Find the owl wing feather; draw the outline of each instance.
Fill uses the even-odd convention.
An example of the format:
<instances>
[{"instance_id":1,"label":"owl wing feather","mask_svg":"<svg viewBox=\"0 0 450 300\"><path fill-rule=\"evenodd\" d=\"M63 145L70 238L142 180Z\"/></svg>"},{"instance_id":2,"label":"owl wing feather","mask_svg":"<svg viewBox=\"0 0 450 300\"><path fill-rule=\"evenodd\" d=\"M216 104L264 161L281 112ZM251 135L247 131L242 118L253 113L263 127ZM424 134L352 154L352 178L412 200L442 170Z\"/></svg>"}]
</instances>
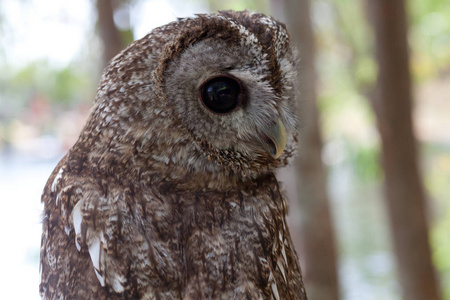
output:
<instances>
[{"instance_id":1,"label":"owl wing feather","mask_svg":"<svg viewBox=\"0 0 450 300\"><path fill-rule=\"evenodd\" d=\"M88 250L91 262L96 276L101 286L107 285L112 287L115 292L120 293L124 291L124 285L127 280L127 263L124 261L130 254L124 249L117 249L123 246L115 236L120 235L120 230L133 231L132 225L129 222L127 228L120 228L123 224L119 224L121 216L121 208L119 199L111 199L111 197L102 197L96 193L90 191L91 195L83 198L74 206L70 219L75 232L75 240L74 242L79 252L83 248ZM125 236L121 238L126 240L123 242L129 242ZM126 255L121 258L118 253Z\"/></svg>"},{"instance_id":2,"label":"owl wing feather","mask_svg":"<svg viewBox=\"0 0 450 300\"><path fill-rule=\"evenodd\" d=\"M44 191L42 199L45 204L41 253L41 293L58 293L64 291L64 286L73 285L87 286L86 278L79 278L87 274L94 275L89 281L98 288L86 287L86 293L100 292L105 289L111 293L122 293L139 294L147 291L130 290L130 280L141 281L141 288L146 289L148 282L145 277L148 273L148 267L147 251L150 247L150 241L139 221L143 220L144 216L137 206L131 210L133 206L127 205L127 201L131 201L125 189L113 181L109 180L107 186L102 187L101 180L82 174L74 174L67 165L59 163L49 180ZM76 288L71 290L76 293Z\"/></svg>"}]
</instances>

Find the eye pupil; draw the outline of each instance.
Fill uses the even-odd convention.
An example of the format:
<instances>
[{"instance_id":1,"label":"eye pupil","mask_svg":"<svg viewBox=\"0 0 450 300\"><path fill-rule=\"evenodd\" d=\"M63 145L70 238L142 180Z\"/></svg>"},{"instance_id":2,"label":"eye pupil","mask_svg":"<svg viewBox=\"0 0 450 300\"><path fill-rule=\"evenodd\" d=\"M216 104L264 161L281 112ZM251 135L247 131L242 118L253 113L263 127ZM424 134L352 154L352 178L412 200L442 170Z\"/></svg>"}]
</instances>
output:
<instances>
[{"instance_id":1,"label":"eye pupil","mask_svg":"<svg viewBox=\"0 0 450 300\"><path fill-rule=\"evenodd\" d=\"M240 83L236 80L229 77L222 76L218 77L215 77L205 82L200 89L200 93L201 99L203 103L207 108L213 112L221 114L225 114L230 112L234 110L238 105L240 101L241 95L241 87Z\"/></svg>"}]
</instances>

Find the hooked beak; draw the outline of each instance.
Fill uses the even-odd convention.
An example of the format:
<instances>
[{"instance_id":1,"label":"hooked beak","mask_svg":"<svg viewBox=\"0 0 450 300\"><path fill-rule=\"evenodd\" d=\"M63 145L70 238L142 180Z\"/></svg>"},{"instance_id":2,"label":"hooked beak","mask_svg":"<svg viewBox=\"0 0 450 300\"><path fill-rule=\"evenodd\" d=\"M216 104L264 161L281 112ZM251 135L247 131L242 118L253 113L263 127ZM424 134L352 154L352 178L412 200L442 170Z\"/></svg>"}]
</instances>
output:
<instances>
[{"instance_id":1,"label":"hooked beak","mask_svg":"<svg viewBox=\"0 0 450 300\"><path fill-rule=\"evenodd\" d=\"M286 144L286 132L285 127L281 120L277 120L277 122L267 127L263 131L263 137L261 141L263 147L274 159L278 159L284 151Z\"/></svg>"}]
</instances>

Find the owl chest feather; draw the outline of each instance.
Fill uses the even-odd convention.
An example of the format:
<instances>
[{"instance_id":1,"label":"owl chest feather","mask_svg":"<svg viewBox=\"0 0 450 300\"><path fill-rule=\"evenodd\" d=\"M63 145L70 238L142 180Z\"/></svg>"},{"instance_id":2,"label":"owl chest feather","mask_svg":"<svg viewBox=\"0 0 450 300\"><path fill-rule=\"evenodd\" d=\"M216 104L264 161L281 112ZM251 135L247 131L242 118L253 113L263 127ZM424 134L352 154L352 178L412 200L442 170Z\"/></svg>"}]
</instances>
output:
<instances>
[{"instance_id":1,"label":"owl chest feather","mask_svg":"<svg viewBox=\"0 0 450 300\"><path fill-rule=\"evenodd\" d=\"M299 271L285 222L286 204L279 190L276 180L272 175L261 180L234 190L222 192L215 191L195 192L173 189L167 184L157 192L159 197L147 196L156 192L143 189L141 197L146 199L141 220L145 234L150 242L148 261L150 278L155 278L151 285L161 288L171 284L185 295L191 295L191 299L212 298L218 295L252 295L252 297L267 299L279 294L276 285L296 287L297 283L292 279ZM161 281L160 278L172 278L170 282Z\"/></svg>"}]
</instances>

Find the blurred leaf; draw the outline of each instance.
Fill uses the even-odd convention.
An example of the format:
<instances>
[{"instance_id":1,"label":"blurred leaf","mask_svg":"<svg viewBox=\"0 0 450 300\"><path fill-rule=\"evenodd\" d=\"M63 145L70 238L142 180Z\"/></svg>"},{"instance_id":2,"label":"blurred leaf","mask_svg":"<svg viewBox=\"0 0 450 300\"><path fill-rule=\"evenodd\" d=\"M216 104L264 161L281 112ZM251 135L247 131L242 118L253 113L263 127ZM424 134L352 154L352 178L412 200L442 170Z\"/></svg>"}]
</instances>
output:
<instances>
[{"instance_id":1,"label":"blurred leaf","mask_svg":"<svg viewBox=\"0 0 450 300\"><path fill-rule=\"evenodd\" d=\"M380 149L377 147L354 147L351 151L351 158L357 178L362 181L366 181L371 182L380 179L382 172L380 164Z\"/></svg>"}]
</instances>

